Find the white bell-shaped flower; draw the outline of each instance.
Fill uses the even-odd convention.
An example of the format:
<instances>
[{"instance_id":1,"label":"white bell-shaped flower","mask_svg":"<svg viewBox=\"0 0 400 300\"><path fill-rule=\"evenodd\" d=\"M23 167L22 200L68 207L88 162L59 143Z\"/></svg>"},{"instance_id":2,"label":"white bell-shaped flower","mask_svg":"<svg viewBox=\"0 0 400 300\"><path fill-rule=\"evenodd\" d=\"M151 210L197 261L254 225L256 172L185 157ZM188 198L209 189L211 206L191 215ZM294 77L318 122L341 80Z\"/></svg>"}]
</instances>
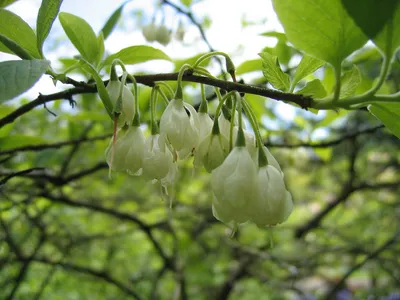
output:
<instances>
[{"instance_id":1,"label":"white bell-shaped flower","mask_svg":"<svg viewBox=\"0 0 400 300\"><path fill-rule=\"evenodd\" d=\"M276 225L285 221L291 213L293 208L293 203L291 195L286 189L282 174L273 166L269 164L259 168L257 176L257 195L254 199L250 207L250 216L252 221L260 227Z\"/></svg>"},{"instance_id":2,"label":"white bell-shaped flower","mask_svg":"<svg viewBox=\"0 0 400 300\"><path fill-rule=\"evenodd\" d=\"M166 184L168 183L172 183L175 178L177 168L177 164L174 160L172 152L169 149L166 144L166 140L165 135L161 134L156 134L150 136L146 141L144 154L143 165L143 173L147 178L154 179L162 181Z\"/></svg>"},{"instance_id":3,"label":"white bell-shaped flower","mask_svg":"<svg viewBox=\"0 0 400 300\"><path fill-rule=\"evenodd\" d=\"M198 112L199 128L199 142L201 143L210 133L212 129L213 123L212 119L210 117L207 113L200 112L199 114Z\"/></svg>"},{"instance_id":4,"label":"white bell-shaped flower","mask_svg":"<svg viewBox=\"0 0 400 300\"><path fill-rule=\"evenodd\" d=\"M178 99L172 99L161 116L160 125L160 132L165 134L175 151L177 151L179 158L183 159L192 153L193 153L199 141L199 123L198 114L192 106Z\"/></svg>"},{"instance_id":5,"label":"white bell-shaped flower","mask_svg":"<svg viewBox=\"0 0 400 300\"><path fill-rule=\"evenodd\" d=\"M155 41L157 37L157 33L158 27L156 24L152 23L149 24L143 27L142 32L143 36L145 37L146 41L151 42Z\"/></svg>"},{"instance_id":6,"label":"white bell-shaped flower","mask_svg":"<svg viewBox=\"0 0 400 300\"><path fill-rule=\"evenodd\" d=\"M129 174L134 175L141 175L142 171L146 140L140 126L130 126L126 135L129 135L128 139L132 141L128 152L125 159L126 170L127 170Z\"/></svg>"},{"instance_id":7,"label":"white bell-shaped flower","mask_svg":"<svg viewBox=\"0 0 400 300\"><path fill-rule=\"evenodd\" d=\"M121 128L116 134L116 141L113 147L113 137L105 151L106 160L108 164L112 171L121 172L126 170L126 165L125 160L130 148L132 141L129 134L127 136L128 130L125 128Z\"/></svg>"},{"instance_id":8,"label":"white bell-shaped flower","mask_svg":"<svg viewBox=\"0 0 400 300\"><path fill-rule=\"evenodd\" d=\"M201 142L195 154L194 165L196 167L201 167L203 164L206 170L209 174L213 170L221 165L227 156L229 152L229 142L224 135L220 134L209 133L205 139Z\"/></svg>"},{"instance_id":9,"label":"white bell-shaped flower","mask_svg":"<svg viewBox=\"0 0 400 300\"><path fill-rule=\"evenodd\" d=\"M128 87L124 86L122 93L122 107L120 116L118 118L118 126L121 127L126 124L130 124L133 118L135 112L134 105L135 100L134 96ZM122 83L118 80L110 80L106 88L109 94L113 107L116 105L118 100Z\"/></svg>"},{"instance_id":10,"label":"white bell-shaped flower","mask_svg":"<svg viewBox=\"0 0 400 300\"><path fill-rule=\"evenodd\" d=\"M225 117L223 113L222 112L218 118L218 120L220 131L220 133L225 136L229 141L230 138L230 132L231 122L227 119ZM238 124L237 112L235 115L234 122L234 126L237 126Z\"/></svg>"},{"instance_id":11,"label":"white bell-shaped flower","mask_svg":"<svg viewBox=\"0 0 400 300\"><path fill-rule=\"evenodd\" d=\"M252 205L252 201L257 194L256 189L257 169L246 147L242 146L235 146L222 164L217 168L212 171L212 177L211 186L214 194L213 205L214 216L226 224L232 222L235 224L243 223L249 220L248 208Z\"/></svg>"}]
</instances>

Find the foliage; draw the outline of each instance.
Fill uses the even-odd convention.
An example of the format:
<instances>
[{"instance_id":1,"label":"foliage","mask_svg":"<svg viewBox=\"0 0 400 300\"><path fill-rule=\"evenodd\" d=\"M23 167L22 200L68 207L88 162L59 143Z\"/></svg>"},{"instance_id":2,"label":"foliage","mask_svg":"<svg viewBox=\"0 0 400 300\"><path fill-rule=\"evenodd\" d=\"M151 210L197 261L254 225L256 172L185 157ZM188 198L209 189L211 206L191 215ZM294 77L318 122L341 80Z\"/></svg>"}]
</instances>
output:
<instances>
[{"instance_id":1,"label":"foliage","mask_svg":"<svg viewBox=\"0 0 400 300\"><path fill-rule=\"evenodd\" d=\"M285 32L264 32L262 36L277 39L276 46L258 49L260 58L245 61L236 68L233 63L239 57L214 51L205 31L209 21L199 22L194 11L198 1L161 2L162 9L182 16L175 43L183 42L189 27L195 29L210 52L192 53L188 59L174 58L167 48L159 49L157 44L132 45L110 54L103 41L115 35L120 20L139 16L129 13L130 3L126 2L114 10L98 34L84 18L63 11L62 1L42 1L35 29L7 7L16 1L0 1L0 51L15 56L0 63L0 299L11 299L283 299L333 299L346 292L357 298L383 297L400 291L399 229L400 205L399 195L400 181L400 62L397 50L400 45L400 1L333 1L273 0L274 8ZM287 222L266 228L248 222L240 226L234 238L230 227L214 218L212 209L213 189L225 179L198 168L193 169L193 156L180 161L176 181L172 188L124 173L110 172L113 130L124 125L113 121L124 110L122 93L111 95L109 81L117 78L117 65L124 71L118 79L131 86L141 114L140 124L147 138L155 131L166 106L160 100L155 106L154 95L167 102L182 95L187 103L179 109L187 131L191 125L186 115L194 116L192 107L217 119L220 110L228 115L236 110L218 101L233 91L241 93L246 114L243 118L252 126L257 139L270 149L282 168L286 187L293 195L294 209ZM65 35L78 52L78 56L54 59L47 52L48 37L56 17L60 20ZM31 88L43 75L63 87L56 93L39 96L35 99L14 98ZM129 65L167 61L174 63L175 74L160 71L125 73ZM159 44L167 44L175 33L161 23L165 35ZM232 191L243 194L240 185L249 178L242 178ZM366 18L371 10L379 12L376 19ZM294 112L293 119L285 115L291 108ZM170 117L168 122L173 135L174 123ZM183 142L194 138L188 132ZM218 192L228 195L228 188Z\"/></svg>"}]
</instances>

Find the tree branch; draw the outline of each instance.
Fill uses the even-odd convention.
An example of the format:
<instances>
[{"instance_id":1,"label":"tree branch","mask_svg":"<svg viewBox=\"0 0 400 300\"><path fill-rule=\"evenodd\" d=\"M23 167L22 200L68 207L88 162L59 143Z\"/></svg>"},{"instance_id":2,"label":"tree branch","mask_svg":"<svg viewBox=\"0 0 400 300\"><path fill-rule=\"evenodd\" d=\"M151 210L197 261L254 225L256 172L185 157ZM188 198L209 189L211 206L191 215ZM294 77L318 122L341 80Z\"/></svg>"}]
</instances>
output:
<instances>
[{"instance_id":1,"label":"tree branch","mask_svg":"<svg viewBox=\"0 0 400 300\"><path fill-rule=\"evenodd\" d=\"M233 82L216 79L203 76L190 74L190 72L187 72L183 77L183 81L189 82L200 83L220 88L227 91L231 91L235 90L241 93L245 93L258 95L281 101L286 101L294 103L305 109L311 107L312 103L312 99L311 97L298 94L286 93L270 89L252 85ZM89 93L96 93L98 89L93 85L79 83L79 87L72 88L61 92L45 95L40 95L34 100L20 107L11 113L0 119L0 128L7 124L12 123L15 119L37 107L46 103L58 100L66 99L72 102L72 97L75 95ZM138 83L152 87L159 81L176 81L178 77L178 72L174 73L168 73L149 75L133 75ZM107 84L108 80L103 82Z\"/></svg>"}]
</instances>

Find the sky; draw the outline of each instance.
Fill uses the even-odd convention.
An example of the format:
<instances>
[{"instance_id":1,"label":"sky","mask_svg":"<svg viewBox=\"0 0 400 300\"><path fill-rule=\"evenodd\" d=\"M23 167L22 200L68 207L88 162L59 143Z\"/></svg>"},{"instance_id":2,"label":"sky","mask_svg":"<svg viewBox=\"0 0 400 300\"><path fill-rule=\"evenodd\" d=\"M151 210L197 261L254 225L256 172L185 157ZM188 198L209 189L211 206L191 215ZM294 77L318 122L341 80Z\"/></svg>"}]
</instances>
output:
<instances>
[{"instance_id":1,"label":"sky","mask_svg":"<svg viewBox=\"0 0 400 300\"><path fill-rule=\"evenodd\" d=\"M273 46L276 41L272 38L262 37L260 33L268 31L283 31L273 10L271 0L245 0L245 6L242 0L203 0L193 5L192 10L196 19L200 20L207 16L212 20L212 24L206 31L206 36L214 49L225 52L231 55L236 66L245 60L257 58L260 51L266 46ZM149 45L162 50L171 57L180 59L193 56L198 53L208 51L207 47L201 39L197 28L191 24L185 16L176 14L174 10L168 7L155 11L157 1L138 0L128 2L124 9L123 22L106 41L106 51L113 53L131 45L147 44L140 29L132 17L132 11L143 10L143 24L149 24L154 15L157 24L164 22L169 28L176 28L179 22L182 21L186 30L184 42L173 41L165 47L155 42ZM109 16L125 1L121 0L64 0L60 11L74 14L85 19L93 28L98 33ZM70 57L79 53L67 39L57 18L48 39L57 41L55 48L45 44L45 55L55 66L59 57ZM19 0L7 8L22 17L34 29L37 15L41 0ZM66 87L59 84L55 88L49 76L43 76L37 84L22 96L31 99L36 98L39 92L43 94L53 93ZM173 67L170 62L154 61L145 64L144 68L156 72L170 72ZM277 102L276 109L283 119L292 120L295 114L295 110L292 106ZM242 28L242 19L251 22L258 22L259 24ZM4 60L15 59L13 56L0 53L0 61ZM144 66L140 65L129 70L135 71L142 70ZM179 1L175 0L174 3L181 5Z\"/></svg>"}]
</instances>

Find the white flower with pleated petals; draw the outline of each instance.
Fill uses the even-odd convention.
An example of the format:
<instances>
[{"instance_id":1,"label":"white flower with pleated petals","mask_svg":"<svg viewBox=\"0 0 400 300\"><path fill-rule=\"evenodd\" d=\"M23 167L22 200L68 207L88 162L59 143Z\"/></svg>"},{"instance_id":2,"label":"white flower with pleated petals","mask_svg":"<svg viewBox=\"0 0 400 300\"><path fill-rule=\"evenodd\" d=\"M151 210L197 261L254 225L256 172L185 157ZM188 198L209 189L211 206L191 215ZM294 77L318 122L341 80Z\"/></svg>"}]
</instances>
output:
<instances>
[{"instance_id":1,"label":"white flower with pleated petals","mask_svg":"<svg viewBox=\"0 0 400 300\"><path fill-rule=\"evenodd\" d=\"M252 202L257 193L257 169L246 147L242 146L240 147L234 147L233 149L224 161L219 167L212 171L211 187L214 194L213 205L214 216L226 224L232 222L235 224L243 223L249 220L248 208L252 206Z\"/></svg>"},{"instance_id":2,"label":"white flower with pleated petals","mask_svg":"<svg viewBox=\"0 0 400 300\"><path fill-rule=\"evenodd\" d=\"M116 141L113 147L113 138L111 138L109 145L105 151L106 160L108 164L112 171L121 172L126 170L125 159L129 151L131 144L131 140L127 134L128 130L122 127L116 134Z\"/></svg>"},{"instance_id":3,"label":"white flower with pleated petals","mask_svg":"<svg viewBox=\"0 0 400 300\"><path fill-rule=\"evenodd\" d=\"M250 217L253 222L259 226L272 226L283 222L288 218L292 211L293 207L293 203L291 195L286 189L283 177L280 171L270 164L259 168L257 175L257 195L252 202L250 209Z\"/></svg>"},{"instance_id":4,"label":"white flower with pleated petals","mask_svg":"<svg viewBox=\"0 0 400 300\"><path fill-rule=\"evenodd\" d=\"M221 165L229 153L229 142L225 136L221 134L210 133L200 144L195 154L194 165L195 167L199 167L204 166L207 172L211 173L210 172Z\"/></svg>"},{"instance_id":5,"label":"white flower with pleated petals","mask_svg":"<svg viewBox=\"0 0 400 300\"><path fill-rule=\"evenodd\" d=\"M160 125L160 132L165 134L175 151L177 151L180 159L183 159L193 153L199 142L199 123L198 114L192 106L178 99L172 99L161 116Z\"/></svg>"},{"instance_id":6,"label":"white flower with pleated petals","mask_svg":"<svg viewBox=\"0 0 400 300\"><path fill-rule=\"evenodd\" d=\"M131 141L131 145L125 159L126 170L127 170L129 174L134 175L141 175L142 171L144 155L145 147L145 138L143 132L139 126L131 126L126 134Z\"/></svg>"},{"instance_id":7,"label":"white flower with pleated petals","mask_svg":"<svg viewBox=\"0 0 400 300\"><path fill-rule=\"evenodd\" d=\"M175 179L177 168L177 164L174 160L172 152L169 149L166 144L166 137L162 134L156 134L149 137L146 142L143 163L143 173L147 178L154 179L161 181L163 185L171 184Z\"/></svg>"}]
</instances>

